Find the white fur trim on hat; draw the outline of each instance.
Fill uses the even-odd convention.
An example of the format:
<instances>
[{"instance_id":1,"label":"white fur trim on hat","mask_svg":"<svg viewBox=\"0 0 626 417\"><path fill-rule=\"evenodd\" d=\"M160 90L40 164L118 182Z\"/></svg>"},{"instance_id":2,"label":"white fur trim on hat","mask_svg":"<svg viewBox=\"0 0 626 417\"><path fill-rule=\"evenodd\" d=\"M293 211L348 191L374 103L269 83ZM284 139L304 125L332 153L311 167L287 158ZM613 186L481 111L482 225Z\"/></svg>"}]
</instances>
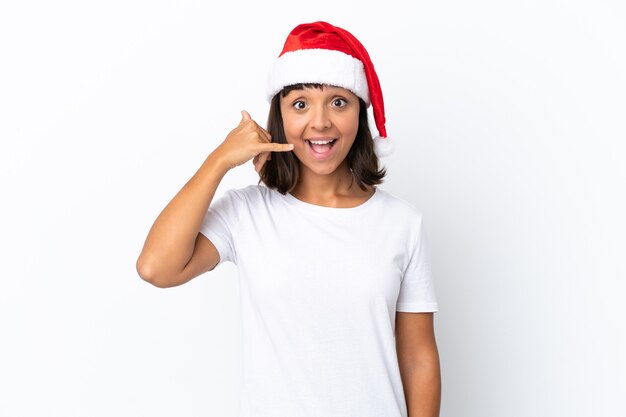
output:
<instances>
[{"instance_id":1,"label":"white fur trim on hat","mask_svg":"<svg viewBox=\"0 0 626 417\"><path fill-rule=\"evenodd\" d=\"M286 86L303 83L317 83L338 86L349 90L362 99L368 107L370 103L368 84L363 64L360 60L342 52L328 49L303 49L295 51L286 52L274 61L268 79L267 98L270 102L274 96Z\"/></svg>"}]
</instances>

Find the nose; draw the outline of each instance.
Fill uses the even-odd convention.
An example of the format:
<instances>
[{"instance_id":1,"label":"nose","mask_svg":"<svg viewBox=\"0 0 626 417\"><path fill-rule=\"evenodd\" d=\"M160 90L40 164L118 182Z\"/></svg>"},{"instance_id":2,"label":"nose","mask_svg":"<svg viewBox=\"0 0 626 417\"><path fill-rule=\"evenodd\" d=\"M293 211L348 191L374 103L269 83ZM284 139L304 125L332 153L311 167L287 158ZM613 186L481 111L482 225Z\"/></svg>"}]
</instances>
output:
<instances>
[{"instance_id":1,"label":"nose","mask_svg":"<svg viewBox=\"0 0 626 417\"><path fill-rule=\"evenodd\" d=\"M315 106L310 113L311 115L310 123L311 127L318 130L322 130L330 128L332 124L329 116L328 111L325 106Z\"/></svg>"}]
</instances>

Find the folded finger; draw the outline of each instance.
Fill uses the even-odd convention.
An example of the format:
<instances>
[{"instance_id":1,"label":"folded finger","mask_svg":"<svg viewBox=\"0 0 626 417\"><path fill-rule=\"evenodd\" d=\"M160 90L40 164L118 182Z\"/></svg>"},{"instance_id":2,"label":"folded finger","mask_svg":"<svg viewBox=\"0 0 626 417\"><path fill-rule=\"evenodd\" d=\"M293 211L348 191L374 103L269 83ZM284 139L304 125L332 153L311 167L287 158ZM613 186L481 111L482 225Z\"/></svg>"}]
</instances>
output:
<instances>
[{"instance_id":1,"label":"folded finger","mask_svg":"<svg viewBox=\"0 0 626 417\"><path fill-rule=\"evenodd\" d=\"M271 135L264 129L259 126L258 130L265 139L266 137L267 142L271 142Z\"/></svg>"}]
</instances>

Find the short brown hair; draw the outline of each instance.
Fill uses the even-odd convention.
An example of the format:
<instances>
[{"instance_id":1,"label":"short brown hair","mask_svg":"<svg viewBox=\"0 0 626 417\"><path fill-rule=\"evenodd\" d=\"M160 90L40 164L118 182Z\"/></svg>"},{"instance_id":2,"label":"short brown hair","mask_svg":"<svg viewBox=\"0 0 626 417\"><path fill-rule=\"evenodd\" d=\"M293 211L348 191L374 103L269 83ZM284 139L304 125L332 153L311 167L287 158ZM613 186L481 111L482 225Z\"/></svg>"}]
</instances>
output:
<instances>
[{"instance_id":1,"label":"short brown hair","mask_svg":"<svg viewBox=\"0 0 626 417\"><path fill-rule=\"evenodd\" d=\"M368 121L367 107L364 101L359 97L360 110L359 115L359 124L357 134L354 142L346 157L348 166L352 171L357 184L364 192L368 189L364 185L374 185L381 184L386 174L386 170L380 167L380 161L374 150L374 145ZM262 182L269 188L277 190L283 195L295 188L300 176L300 162L293 152L272 152L271 159L266 161L261 169L258 184ZM267 129L274 143L288 143L285 136L280 104L280 97L285 97L290 91L308 88L323 88L324 84L310 83L287 86L274 96L271 102L268 118Z\"/></svg>"}]
</instances>

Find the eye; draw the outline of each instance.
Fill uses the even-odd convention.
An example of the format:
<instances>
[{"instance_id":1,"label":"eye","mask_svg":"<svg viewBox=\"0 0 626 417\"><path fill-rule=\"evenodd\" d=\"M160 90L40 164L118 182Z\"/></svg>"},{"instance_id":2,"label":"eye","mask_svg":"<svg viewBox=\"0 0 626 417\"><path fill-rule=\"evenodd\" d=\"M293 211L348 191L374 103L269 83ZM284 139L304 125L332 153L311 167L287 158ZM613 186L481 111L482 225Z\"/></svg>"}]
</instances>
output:
<instances>
[{"instance_id":1,"label":"eye","mask_svg":"<svg viewBox=\"0 0 626 417\"><path fill-rule=\"evenodd\" d=\"M346 99L342 98L335 98L333 101L333 106L340 107L345 107L348 103Z\"/></svg>"},{"instance_id":2,"label":"eye","mask_svg":"<svg viewBox=\"0 0 626 417\"><path fill-rule=\"evenodd\" d=\"M299 110L305 109L306 105L303 100L299 100L295 102L294 102L292 106L296 109Z\"/></svg>"}]
</instances>

